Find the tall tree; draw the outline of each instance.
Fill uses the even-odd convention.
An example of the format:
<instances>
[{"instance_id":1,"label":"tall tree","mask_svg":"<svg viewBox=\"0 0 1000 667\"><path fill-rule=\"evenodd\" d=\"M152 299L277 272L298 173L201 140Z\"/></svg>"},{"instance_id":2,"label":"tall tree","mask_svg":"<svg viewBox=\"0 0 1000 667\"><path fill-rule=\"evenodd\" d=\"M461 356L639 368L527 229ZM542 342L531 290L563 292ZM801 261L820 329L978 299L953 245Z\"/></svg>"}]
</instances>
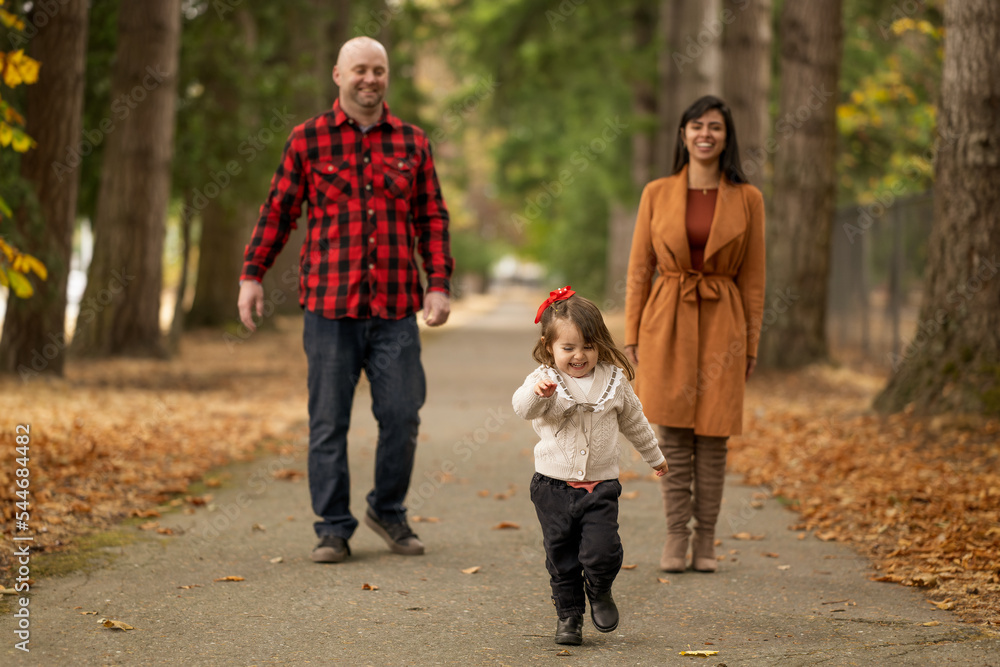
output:
<instances>
[{"instance_id":1,"label":"tall tree","mask_svg":"<svg viewBox=\"0 0 1000 667\"><path fill-rule=\"evenodd\" d=\"M722 38L724 26L721 9L721 0L705 0L701 2L690 2L686 0L661 0L659 18L660 38L665 46L658 57L659 84L658 110L662 120L658 131L655 152L656 177L671 174L678 125L684 110L699 97L708 94L720 95L722 84Z\"/></svg>"},{"instance_id":2,"label":"tall tree","mask_svg":"<svg viewBox=\"0 0 1000 667\"><path fill-rule=\"evenodd\" d=\"M166 0L150 3L134 0L124 0L119 10L118 43L112 81L112 103L107 121L118 124L107 137L95 223L95 246L73 345L74 351L87 356L164 355L159 319L163 245L168 202L175 119L176 87L181 16L181 0Z\"/></svg>"},{"instance_id":3,"label":"tall tree","mask_svg":"<svg viewBox=\"0 0 1000 667\"><path fill-rule=\"evenodd\" d=\"M893 365L895 371L883 393L876 399L876 407L886 411L896 411L912 403L925 412L963 411L1000 415L1000 234L1000 220L995 212L1000 208L1000 161L997 157L1000 144L1000 62L996 57L996 45L1000 39L1000 6L992 0L950 0L945 7L945 47L935 163L935 219L930 241L923 300L916 335Z\"/></svg>"},{"instance_id":4,"label":"tall tree","mask_svg":"<svg viewBox=\"0 0 1000 667\"><path fill-rule=\"evenodd\" d=\"M752 184L765 190L764 177L768 154L766 149L769 121L768 105L771 74L771 0L723 0L723 17L726 24L723 41L723 60L726 64L723 73L722 95L731 109L739 142L744 172Z\"/></svg>"},{"instance_id":5,"label":"tall tree","mask_svg":"<svg viewBox=\"0 0 1000 667\"><path fill-rule=\"evenodd\" d=\"M31 299L11 299L8 304L0 344L0 372L19 373L25 378L40 373L62 375L65 361L65 317L69 268L77 201L79 177L77 172L62 173L52 167L62 161L68 149L78 143L81 137L88 0L69 0L56 12L46 14L29 46L31 56L42 63L38 83L28 88L26 132L39 140L38 146L21 159L21 176L31 184L39 202L40 216L36 219L22 207L16 218L19 235L25 246L36 252L48 268L48 276ZM33 24L34 16L30 13L26 19ZM36 7L33 12L45 12Z\"/></svg>"},{"instance_id":6,"label":"tall tree","mask_svg":"<svg viewBox=\"0 0 1000 667\"><path fill-rule=\"evenodd\" d=\"M768 283L765 314L767 329L760 346L760 363L774 367L794 368L828 357L825 325L830 238L835 205L836 125L837 94L842 47L841 0L815 0L811 2L785 2L781 18L780 74L781 88L778 119L775 125L777 148L775 157L773 202L768 220Z\"/></svg>"}]
</instances>

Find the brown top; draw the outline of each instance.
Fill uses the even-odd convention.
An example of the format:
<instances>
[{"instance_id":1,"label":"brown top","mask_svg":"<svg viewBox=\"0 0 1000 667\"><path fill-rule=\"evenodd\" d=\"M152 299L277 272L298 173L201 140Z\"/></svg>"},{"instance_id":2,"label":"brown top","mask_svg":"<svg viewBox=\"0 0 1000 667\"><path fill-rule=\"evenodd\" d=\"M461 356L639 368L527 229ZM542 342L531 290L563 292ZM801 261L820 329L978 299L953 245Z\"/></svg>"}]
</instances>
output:
<instances>
[{"instance_id":1,"label":"brown top","mask_svg":"<svg viewBox=\"0 0 1000 667\"><path fill-rule=\"evenodd\" d=\"M705 251L709 236L717 199L718 189L696 189L688 188L687 193L687 201L685 222L691 257L692 268L697 271L702 271Z\"/></svg>"}]
</instances>

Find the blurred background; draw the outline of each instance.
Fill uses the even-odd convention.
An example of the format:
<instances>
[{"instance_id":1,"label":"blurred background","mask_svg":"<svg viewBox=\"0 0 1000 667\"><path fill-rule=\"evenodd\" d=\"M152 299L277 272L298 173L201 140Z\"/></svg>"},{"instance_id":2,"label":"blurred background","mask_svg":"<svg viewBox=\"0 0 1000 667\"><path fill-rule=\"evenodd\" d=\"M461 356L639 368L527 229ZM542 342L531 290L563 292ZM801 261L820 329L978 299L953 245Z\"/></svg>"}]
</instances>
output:
<instances>
[{"instance_id":1,"label":"blurred background","mask_svg":"<svg viewBox=\"0 0 1000 667\"><path fill-rule=\"evenodd\" d=\"M646 182L670 174L680 112L703 93L720 95L734 112L745 174L765 195L768 219L770 308L785 298L796 305L764 334L787 352L789 340L803 340L801 353L762 352L763 362L786 367L823 359L865 365L884 375L896 369L918 327L934 212L935 156L945 54L945 0L624 0L612 3L589 0L428 0L244 2L240 0L95 0L5 1L0 39L10 63L19 49L42 64L39 82L0 87L10 136L0 151L0 192L6 202L0 233L11 247L46 266L46 280L23 259L12 281L35 294L22 299L4 287L0 302L47 313L32 333L13 340L29 324L5 325L0 358L5 372L61 373L66 348L85 356L146 355L168 357L179 348L182 332L210 326L240 337L235 308L242 253L291 127L329 108L337 93L330 76L340 43L367 34L388 47L392 76L387 100L396 115L427 130L450 211L457 301L519 284L546 290L569 283L612 313L623 305L625 269L639 195ZM268 275L265 285L272 311L296 317L299 229ZM44 369L31 367L32 350L44 357ZM46 335L59 354L45 354ZM65 330L55 321L64 309Z\"/></svg>"}]
</instances>

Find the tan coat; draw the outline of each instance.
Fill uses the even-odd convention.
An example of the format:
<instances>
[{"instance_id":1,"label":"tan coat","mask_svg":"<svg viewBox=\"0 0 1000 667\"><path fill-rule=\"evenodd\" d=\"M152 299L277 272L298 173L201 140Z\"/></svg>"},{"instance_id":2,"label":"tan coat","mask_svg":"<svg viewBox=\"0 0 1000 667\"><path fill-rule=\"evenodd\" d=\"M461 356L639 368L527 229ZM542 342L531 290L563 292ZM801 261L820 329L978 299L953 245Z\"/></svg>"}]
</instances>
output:
<instances>
[{"instance_id":1,"label":"tan coat","mask_svg":"<svg viewBox=\"0 0 1000 667\"><path fill-rule=\"evenodd\" d=\"M739 435L742 431L742 413L747 356L756 358L764 301L765 269L765 218L761 191L749 184L736 185L722 178L705 253L703 272L693 271L685 223L687 188L687 166L678 174L650 182L643 191L635 228L628 271L625 345L638 344L638 362L635 388L650 423L694 429L697 434L709 436Z\"/></svg>"}]
</instances>

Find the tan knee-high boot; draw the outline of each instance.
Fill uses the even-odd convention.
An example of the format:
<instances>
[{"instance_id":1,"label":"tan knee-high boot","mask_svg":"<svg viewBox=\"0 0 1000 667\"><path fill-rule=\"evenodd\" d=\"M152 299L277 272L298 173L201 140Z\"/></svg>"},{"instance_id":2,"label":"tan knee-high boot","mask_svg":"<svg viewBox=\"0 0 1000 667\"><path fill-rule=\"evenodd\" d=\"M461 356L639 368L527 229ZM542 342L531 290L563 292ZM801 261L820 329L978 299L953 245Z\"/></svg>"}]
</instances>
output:
<instances>
[{"instance_id":1,"label":"tan knee-high boot","mask_svg":"<svg viewBox=\"0 0 1000 667\"><path fill-rule=\"evenodd\" d=\"M717 570L717 562L715 552L715 528L721 506L724 486L727 449L727 437L712 437L697 435L695 439L694 474L694 492L693 511L696 521L692 552L692 563L695 570L703 572L713 572Z\"/></svg>"},{"instance_id":2,"label":"tan knee-high boot","mask_svg":"<svg viewBox=\"0 0 1000 667\"><path fill-rule=\"evenodd\" d=\"M660 480L667 526L667 535L660 562L661 569L668 572L683 572L686 567L686 559L690 538L690 531L688 524L692 515L692 493L694 442L694 429L688 429L659 426L658 431L660 448L668 464L668 471Z\"/></svg>"}]
</instances>

